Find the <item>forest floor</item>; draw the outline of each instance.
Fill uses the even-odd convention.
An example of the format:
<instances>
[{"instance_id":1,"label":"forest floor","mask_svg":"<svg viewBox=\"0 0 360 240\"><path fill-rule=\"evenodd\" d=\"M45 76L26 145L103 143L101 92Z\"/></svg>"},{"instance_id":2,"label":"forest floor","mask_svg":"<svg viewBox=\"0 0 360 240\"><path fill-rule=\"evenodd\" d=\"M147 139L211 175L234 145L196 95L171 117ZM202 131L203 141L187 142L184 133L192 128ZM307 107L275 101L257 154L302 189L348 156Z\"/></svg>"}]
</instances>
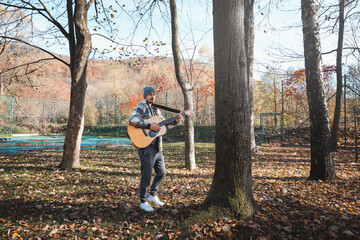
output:
<instances>
[{"instance_id":1,"label":"forest floor","mask_svg":"<svg viewBox=\"0 0 360 240\"><path fill-rule=\"evenodd\" d=\"M258 210L252 219L223 219L216 221L207 221L184 228L182 224L185 219L197 212L211 185L214 170L215 154L214 144L198 143L196 147L197 169L190 172L184 168L184 143L174 143L165 145L164 153L167 169L167 175L161 187L159 197L165 201L165 206L157 209L152 213L145 213L139 207L138 190L140 170L137 152L133 147L109 147L81 152L81 168L76 170L61 170L57 167L61 159L61 152L47 152L0 156L0 238L7 239L147 239L289 239L360 239L360 192L359 188L360 172L360 164L355 162L354 149L341 149L334 154L337 179L330 182L308 180L310 165L310 147L259 147L259 151L254 157L252 166L253 176L253 193L258 205Z\"/></svg>"}]
</instances>

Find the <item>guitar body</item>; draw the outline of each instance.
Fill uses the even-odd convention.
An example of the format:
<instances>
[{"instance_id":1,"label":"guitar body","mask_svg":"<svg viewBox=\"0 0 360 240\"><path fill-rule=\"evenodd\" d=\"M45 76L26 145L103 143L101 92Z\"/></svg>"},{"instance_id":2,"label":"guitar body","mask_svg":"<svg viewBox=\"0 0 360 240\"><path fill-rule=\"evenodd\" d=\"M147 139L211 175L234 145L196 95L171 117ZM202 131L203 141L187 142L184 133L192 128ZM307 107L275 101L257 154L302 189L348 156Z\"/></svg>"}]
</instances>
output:
<instances>
[{"instance_id":1,"label":"guitar body","mask_svg":"<svg viewBox=\"0 0 360 240\"><path fill-rule=\"evenodd\" d=\"M145 129L136 127L130 124L128 126L128 134L130 138L131 143L136 147L139 148L144 148L151 144L157 136L158 137L164 135L166 132L166 127L165 125L160 127L160 131L156 132L153 131L149 129ZM146 119L147 122L151 124L152 123L158 123L158 124L163 121L160 116L153 116L152 118Z\"/></svg>"}]
</instances>

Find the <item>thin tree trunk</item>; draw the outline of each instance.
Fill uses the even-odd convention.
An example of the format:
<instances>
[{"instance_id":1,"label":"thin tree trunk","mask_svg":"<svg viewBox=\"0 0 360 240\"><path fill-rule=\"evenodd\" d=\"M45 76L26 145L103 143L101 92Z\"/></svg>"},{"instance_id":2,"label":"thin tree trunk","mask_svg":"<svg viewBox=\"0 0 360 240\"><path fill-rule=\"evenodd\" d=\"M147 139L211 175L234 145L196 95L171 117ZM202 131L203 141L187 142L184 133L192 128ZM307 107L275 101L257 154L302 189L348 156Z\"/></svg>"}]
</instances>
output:
<instances>
[{"instance_id":1,"label":"thin tree trunk","mask_svg":"<svg viewBox=\"0 0 360 240\"><path fill-rule=\"evenodd\" d=\"M245 0L245 9L244 13L245 13L244 19L245 29L245 39L247 59L247 72L249 91L249 96L251 116L251 128L250 126L251 134L251 148L252 152L256 152L257 150L255 138L254 125L254 114L253 91L253 72L254 50L254 14L253 12L254 0Z\"/></svg>"},{"instance_id":2,"label":"thin tree trunk","mask_svg":"<svg viewBox=\"0 0 360 240\"><path fill-rule=\"evenodd\" d=\"M170 0L171 19L172 41L172 45L174 64L175 68L176 78L182 90L184 97L184 103L186 111L193 111L193 104L192 89L191 85L187 82L183 72L183 68L180 53L178 37L179 38L178 28L177 15L176 0ZM194 121L192 115L185 115L185 130L186 132L185 137L185 167L190 170L196 169L195 155L194 134Z\"/></svg>"},{"instance_id":3,"label":"thin tree trunk","mask_svg":"<svg viewBox=\"0 0 360 240\"><path fill-rule=\"evenodd\" d=\"M70 65L71 71L71 91L69 116L64 146L64 150L62 160L60 164L60 168L76 168L80 166L80 153L81 141L84 125L84 119L85 97L87 87L86 74L88 59L91 49L91 39L89 30L87 26L87 12L88 6L85 1L79 0L75 1L75 5L74 16L72 16L72 0L67 0L68 8L69 30L70 55L71 61Z\"/></svg>"},{"instance_id":4,"label":"thin tree trunk","mask_svg":"<svg viewBox=\"0 0 360 240\"><path fill-rule=\"evenodd\" d=\"M185 116L185 132L186 130L185 139L185 168L190 169L188 170L193 170L196 168L195 155L195 148L194 135L195 137L194 130L194 122L193 117L194 116L190 115L189 116ZM185 109L193 109L193 100L192 96L193 92L192 91L188 91L184 92L183 90L185 105Z\"/></svg>"},{"instance_id":5,"label":"thin tree trunk","mask_svg":"<svg viewBox=\"0 0 360 240\"><path fill-rule=\"evenodd\" d=\"M304 49L305 61L306 75L307 91L309 108L310 122L311 162L310 179L319 180L331 180L335 178L334 166L330 148L330 132L328 112L324 90L323 83L321 63L321 47L319 35L319 28L318 21L316 0L301 0L302 11L303 33Z\"/></svg>"},{"instance_id":6,"label":"thin tree trunk","mask_svg":"<svg viewBox=\"0 0 360 240\"><path fill-rule=\"evenodd\" d=\"M255 213L256 205L252 192L250 128L251 124L249 94L249 84L247 76L247 64L245 47L244 28L244 1L232 0L227 1L217 0L213 0L214 18L214 42L215 76L216 142L216 155L215 172L211 188L204 202L204 207L208 207L209 210L215 207L221 209L226 209L234 215L246 217L250 217Z\"/></svg>"},{"instance_id":7,"label":"thin tree trunk","mask_svg":"<svg viewBox=\"0 0 360 240\"><path fill-rule=\"evenodd\" d=\"M337 145L339 125L340 118L341 112L341 106L342 90L343 86L342 81L342 55L343 49L344 27L344 22L345 24L344 15L345 2L344 0L340 0L339 3L339 26L338 41L336 65L337 88L336 93L336 99L334 115L332 128L331 129L331 141L330 139L331 146L331 150L333 151L337 151Z\"/></svg>"}]
</instances>

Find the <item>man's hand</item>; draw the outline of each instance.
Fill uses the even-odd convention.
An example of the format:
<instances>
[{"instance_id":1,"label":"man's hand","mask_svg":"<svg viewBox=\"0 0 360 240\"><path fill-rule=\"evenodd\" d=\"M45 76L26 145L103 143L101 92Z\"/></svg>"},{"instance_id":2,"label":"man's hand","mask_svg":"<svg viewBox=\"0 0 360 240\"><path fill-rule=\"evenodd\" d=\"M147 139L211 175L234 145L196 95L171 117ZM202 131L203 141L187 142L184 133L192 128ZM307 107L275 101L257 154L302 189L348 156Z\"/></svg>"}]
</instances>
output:
<instances>
[{"instance_id":1,"label":"man's hand","mask_svg":"<svg viewBox=\"0 0 360 240\"><path fill-rule=\"evenodd\" d=\"M180 113L178 117L176 120L177 124L178 123L183 119L183 117Z\"/></svg>"},{"instance_id":2,"label":"man's hand","mask_svg":"<svg viewBox=\"0 0 360 240\"><path fill-rule=\"evenodd\" d=\"M161 129L159 125L156 123L152 123L150 127L151 130L156 132L160 130Z\"/></svg>"}]
</instances>

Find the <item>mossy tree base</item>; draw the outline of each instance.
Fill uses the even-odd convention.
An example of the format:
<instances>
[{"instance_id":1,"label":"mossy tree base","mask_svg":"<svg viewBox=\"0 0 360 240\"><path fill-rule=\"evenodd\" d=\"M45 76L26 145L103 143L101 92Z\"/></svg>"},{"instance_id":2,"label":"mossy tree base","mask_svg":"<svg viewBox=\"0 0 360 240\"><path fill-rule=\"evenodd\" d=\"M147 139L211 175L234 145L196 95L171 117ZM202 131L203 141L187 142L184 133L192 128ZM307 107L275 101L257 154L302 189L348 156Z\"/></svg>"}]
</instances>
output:
<instances>
[{"instance_id":1,"label":"mossy tree base","mask_svg":"<svg viewBox=\"0 0 360 240\"><path fill-rule=\"evenodd\" d=\"M236 214L228 209L228 208L217 206L209 206L211 207L201 209L191 216L184 221L182 225L185 229L192 225L200 225L209 221L215 222L221 219L228 218L235 218Z\"/></svg>"}]
</instances>

